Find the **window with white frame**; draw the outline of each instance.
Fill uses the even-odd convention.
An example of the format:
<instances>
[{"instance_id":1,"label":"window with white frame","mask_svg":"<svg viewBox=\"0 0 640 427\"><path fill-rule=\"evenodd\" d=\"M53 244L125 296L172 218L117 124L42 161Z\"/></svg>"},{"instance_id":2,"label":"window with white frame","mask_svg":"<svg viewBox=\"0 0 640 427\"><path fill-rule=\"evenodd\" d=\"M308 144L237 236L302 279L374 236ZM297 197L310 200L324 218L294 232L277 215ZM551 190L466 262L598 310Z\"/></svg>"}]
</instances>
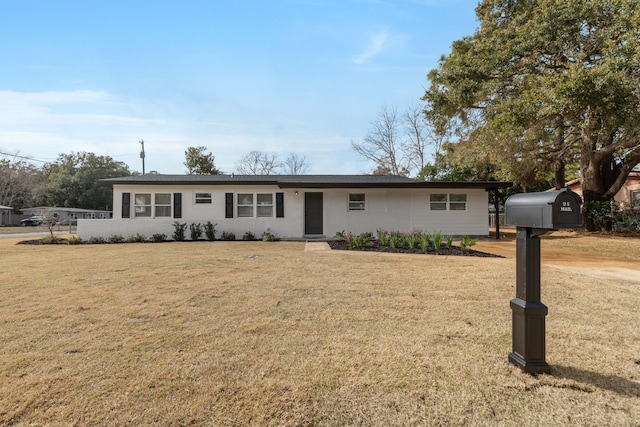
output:
<instances>
[{"instance_id":1,"label":"window with white frame","mask_svg":"<svg viewBox=\"0 0 640 427\"><path fill-rule=\"evenodd\" d=\"M435 193L430 195L430 211L467 211L467 194L461 193L453 193L449 194L445 193Z\"/></svg>"},{"instance_id":2,"label":"window with white frame","mask_svg":"<svg viewBox=\"0 0 640 427\"><path fill-rule=\"evenodd\" d=\"M237 217L253 217L253 207L254 195L246 193L244 194L237 194Z\"/></svg>"},{"instance_id":3,"label":"window with white frame","mask_svg":"<svg viewBox=\"0 0 640 427\"><path fill-rule=\"evenodd\" d=\"M631 193L631 198L630 198L632 206L640 206L640 190L632 190Z\"/></svg>"},{"instance_id":4,"label":"window with white frame","mask_svg":"<svg viewBox=\"0 0 640 427\"><path fill-rule=\"evenodd\" d=\"M135 217L151 217L152 215L151 194L135 194L134 199L134 207Z\"/></svg>"},{"instance_id":5,"label":"window with white frame","mask_svg":"<svg viewBox=\"0 0 640 427\"><path fill-rule=\"evenodd\" d=\"M212 202L212 197L211 193L195 193L195 204L211 204Z\"/></svg>"},{"instance_id":6,"label":"window with white frame","mask_svg":"<svg viewBox=\"0 0 640 427\"><path fill-rule=\"evenodd\" d=\"M433 211L443 211L447 209L447 201L448 197L447 194L430 194L430 210Z\"/></svg>"},{"instance_id":7,"label":"window with white frame","mask_svg":"<svg viewBox=\"0 0 640 427\"><path fill-rule=\"evenodd\" d=\"M154 197L155 199L155 217L171 217L171 193L156 193Z\"/></svg>"},{"instance_id":8,"label":"window with white frame","mask_svg":"<svg viewBox=\"0 0 640 427\"><path fill-rule=\"evenodd\" d=\"M365 203L366 199L364 193L350 193L348 201L348 211L365 211Z\"/></svg>"},{"instance_id":9,"label":"window with white frame","mask_svg":"<svg viewBox=\"0 0 640 427\"><path fill-rule=\"evenodd\" d=\"M449 209L452 211L466 211L467 199L467 195L463 193L455 194L449 194Z\"/></svg>"},{"instance_id":10,"label":"window with white frame","mask_svg":"<svg viewBox=\"0 0 640 427\"><path fill-rule=\"evenodd\" d=\"M257 213L257 217L273 217L273 194L267 193L262 194L257 194L256 197L257 203L257 207L256 211Z\"/></svg>"}]
</instances>

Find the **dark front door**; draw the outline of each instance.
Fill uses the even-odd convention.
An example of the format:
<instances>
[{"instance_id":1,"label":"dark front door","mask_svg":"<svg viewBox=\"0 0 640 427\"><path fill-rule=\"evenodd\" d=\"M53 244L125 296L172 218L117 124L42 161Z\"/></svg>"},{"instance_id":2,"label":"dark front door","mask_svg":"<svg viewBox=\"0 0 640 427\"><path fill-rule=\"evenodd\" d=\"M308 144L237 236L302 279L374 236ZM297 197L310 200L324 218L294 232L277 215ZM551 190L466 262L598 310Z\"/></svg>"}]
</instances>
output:
<instances>
[{"instance_id":1,"label":"dark front door","mask_svg":"<svg viewBox=\"0 0 640 427\"><path fill-rule=\"evenodd\" d=\"M305 192L305 235L323 235L323 192Z\"/></svg>"}]
</instances>

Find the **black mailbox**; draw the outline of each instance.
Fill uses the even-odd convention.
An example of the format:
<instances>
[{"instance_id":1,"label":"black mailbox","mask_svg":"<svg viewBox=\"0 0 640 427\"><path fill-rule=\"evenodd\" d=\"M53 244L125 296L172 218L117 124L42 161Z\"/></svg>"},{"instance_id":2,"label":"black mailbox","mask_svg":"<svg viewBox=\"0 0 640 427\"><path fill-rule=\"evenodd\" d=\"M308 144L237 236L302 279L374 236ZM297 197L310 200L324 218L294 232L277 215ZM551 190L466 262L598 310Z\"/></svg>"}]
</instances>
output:
<instances>
[{"instance_id":1,"label":"black mailbox","mask_svg":"<svg viewBox=\"0 0 640 427\"><path fill-rule=\"evenodd\" d=\"M553 230L561 228L578 228L582 227L580 208L582 202L580 196L568 189L554 191L516 194L509 197L505 203L505 215L504 224L513 226Z\"/></svg>"},{"instance_id":2,"label":"black mailbox","mask_svg":"<svg viewBox=\"0 0 640 427\"><path fill-rule=\"evenodd\" d=\"M512 310L512 352L509 356L509 361L518 366L525 372L533 374L548 373L552 370L545 360L545 318L548 309L540 300L540 236L548 231L563 228L581 228L581 197L568 189L545 192L516 194L509 197L505 203L505 225L516 226L516 297L509 302Z\"/></svg>"}]
</instances>

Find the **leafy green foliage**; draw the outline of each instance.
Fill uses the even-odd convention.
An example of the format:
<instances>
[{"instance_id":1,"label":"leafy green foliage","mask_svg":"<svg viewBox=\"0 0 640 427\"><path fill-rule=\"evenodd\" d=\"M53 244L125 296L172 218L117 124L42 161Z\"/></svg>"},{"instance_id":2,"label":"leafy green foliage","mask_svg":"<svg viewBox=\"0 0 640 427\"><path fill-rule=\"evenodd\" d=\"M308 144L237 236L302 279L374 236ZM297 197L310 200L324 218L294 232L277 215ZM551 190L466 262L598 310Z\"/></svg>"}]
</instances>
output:
<instances>
[{"instance_id":1,"label":"leafy green foliage","mask_svg":"<svg viewBox=\"0 0 640 427\"><path fill-rule=\"evenodd\" d=\"M247 241L252 241L256 240L256 238L254 234L252 232L248 231L246 232L245 232L242 238L242 240Z\"/></svg>"},{"instance_id":2,"label":"leafy green foliage","mask_svg":"<svg viewBox=\"0 0 640 427\"><path fill-rule=\"evenodd\" d=\"M216 230L215 228L217 224L218 223L214 224L210 221L206 221L208 222L204 225L204 232L206 237L208 241L213 241L215 240Z\"/></svg>"},{"instance_id":3,"label":"leafy green foliage","mask_svg":"<svg viewBox=\"0 0 640 427\"><path fill-rule=\"evenodd\" d=\"M132 175L127 165L108 156L99 156L92 153L80 152L81 153L61 154L55 162L44 166L44 172L48 177L44 192L41 196L40 204L44 205L106 210L112 205L112 191L111 187L99 184L100 179L128 176Z\"/></svg>"},{"instance_id":4,"label":"leafy green foliage","mask_svg":"<svg viewBox=\"0 0 640 427\"><path fill-rule=\"evenodd\" d=\"M184 241L186 237L185 232L187 227L187 223L181 223L178 221L174 221L173 225L174 227L174 231L172 235L173 239L176 241Z\"/></svg>"},{"instance_id":5,"label":"leafy green foliage","mask_svg":"<svg viewBox=\"0 0 640 427\"><path fill-rule=\"evenodd\" d=\"M189 226L190 233L190 237L192 241L198 241L201 236L203 232L203 229L202 224L198 223L191 223Z\"/></svg>"},{"instance_id":6,"label":"leafy green foliage","mask_svg":"<svg viewBox=\"0 0 640 427\"><path fill-rule=\"evenodd\" d=\"M459 169L470 168L480 170L487 165L495 165L496 179L514 181L526 190L551 179L562 186L567 174L575 174L579 165L585 201L608 201L616 194L631 169L640 162L640 133L636 124L640 121L640 76L637 72L640 61L640 17L638 0L592 0L549 0L538 2L483 0L476 9L480 26L473 35L454 42L451 51L429 75L430 85L423 98L427 103L427 114L440 132L456 135L457 141L449 159ZM596 219L589 215L596 210L586 209L585 224L588 229L597 228Z\"/></svg>"},{"instance_id":7,"label":"leafy green foliage","mask_svg":"<svg viewBox=\"0 0 640 427\"><path fill-rule=\"evenodd\" d=\"M166 234L162 233L154 233L151 238L151 241L155 243L163 242L167 240L167 238Z\"/></svg>"},{"instance_id":8,"label":"leafy green foliage","mask_svg":"<svg viewBox=\"0 0 640 427\"><path fill-rule=\"evenodd\" d=\"M110 243L124 243L125 241L124 237L121 235L112 235L106 240Z\"/></svg>"},{"instance_id":9,"label":"leafy green foliage","mask_svg":"<svg viewBox=\"0 0 640 427\"><path fill-rule=\"evenodd\" d=\"M206 154L207 147L203 146L198 147L188 147L185 153L185 160L184 164L187 169L187 173L191 175L218 175L223 173L215 167L215 156L210 152Z\"/></svg>"},{"instance_id":10,"label":"leafy green foliage","mask_svg":"<svg viewBox=\"0 0 640 427\"><path fill-rule=\"evenodd\" d=\"M221 235L221 236L220 240L227 241L235 241L236 239L236 237L234 233L232 232L225 232L223 231Z\"/></svg>"},{"instance_id":11,"label":"leafy green foliage","mask_svg":"<svg viewBox=\"0 0 640 427\"><path fill-rule=\"evenodd\" d=\"M270 232L264 232L262 238L263 241L268 242L275 242L280 240L280 238Z\"/></svg>"}]
</instances>

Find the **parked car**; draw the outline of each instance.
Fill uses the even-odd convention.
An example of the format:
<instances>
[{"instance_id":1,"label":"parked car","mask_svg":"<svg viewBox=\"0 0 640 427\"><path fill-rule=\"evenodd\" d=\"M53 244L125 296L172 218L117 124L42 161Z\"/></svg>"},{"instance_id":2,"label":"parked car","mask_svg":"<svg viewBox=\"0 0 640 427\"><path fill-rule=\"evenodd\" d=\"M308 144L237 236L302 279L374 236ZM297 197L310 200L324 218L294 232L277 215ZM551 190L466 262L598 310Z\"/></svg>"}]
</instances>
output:
<instances>
[{"instance_id":1,"label":"parked car","mask_svg":"<svg viewBox=\"0 0 640 427\"><path fill-rule=\"evenodd\" d=\"M36 215L22 220L21 219L20 224L22 226L38 226L44 224L46 220L48 219L43 216ZM48 221L50 225L54 225L56 222L56 218L49 218Z\"/></svg>"}]
</instances>

